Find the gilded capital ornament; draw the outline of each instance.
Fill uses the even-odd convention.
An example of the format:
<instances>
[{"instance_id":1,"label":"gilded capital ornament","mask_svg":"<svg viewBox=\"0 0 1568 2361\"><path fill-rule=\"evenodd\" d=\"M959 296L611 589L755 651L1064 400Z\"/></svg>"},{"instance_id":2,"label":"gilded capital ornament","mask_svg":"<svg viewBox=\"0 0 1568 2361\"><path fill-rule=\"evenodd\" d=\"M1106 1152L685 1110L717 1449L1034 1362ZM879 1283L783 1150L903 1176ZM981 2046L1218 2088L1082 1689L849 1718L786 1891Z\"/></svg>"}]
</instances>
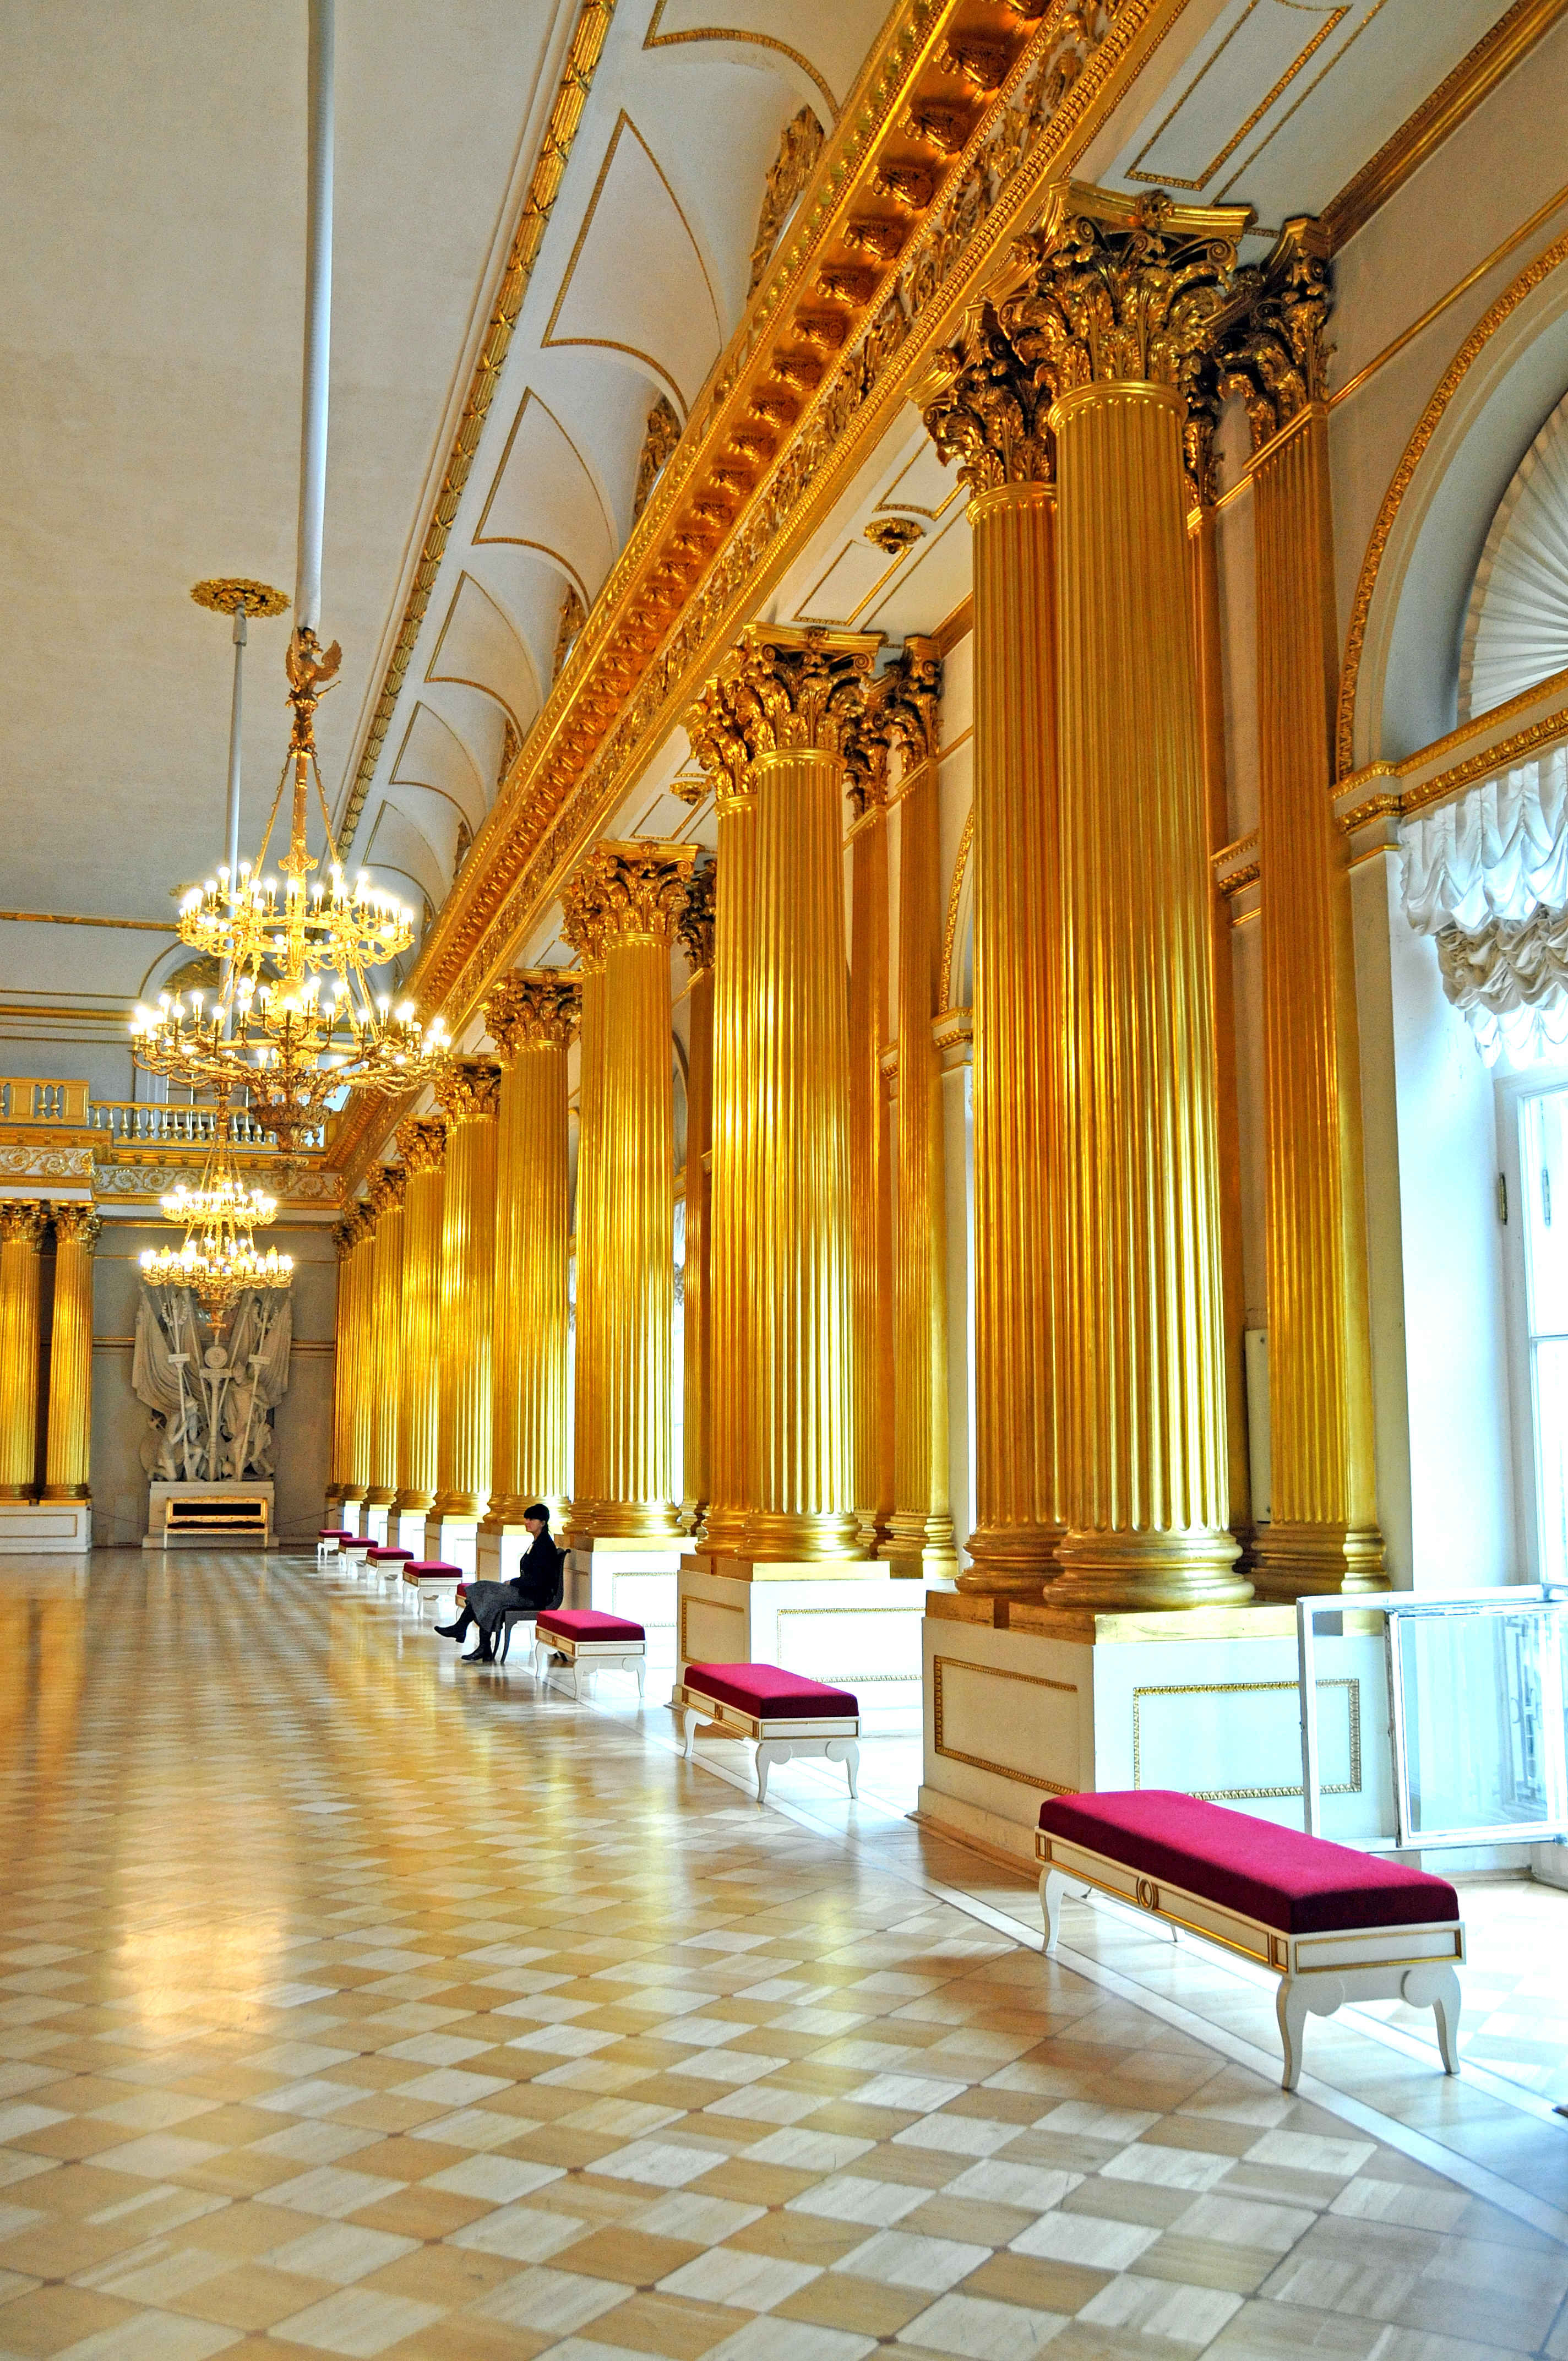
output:
<instances>
[{"instance_id":1,"label":"gilded capital ornament","mask_svg":"<svg viewBox=\"0 0 1568 2361\"><path fill-rule=\"evenodd\" d=\"M737 719L728 679L723 674L709 681L687 716L686 728L692 752L709 781L719 814L744 807L754 794L747 742Z\"/></svg>"},{"instance_id":2,"label":"gilded capital ornament","mask_svg":"<svg viewBox=\"0 0 1568 2361\"><path fill-rule=\"evenodd\" d=\"M936 753L942 667L934 641L912 637L868 687L861 717L847 734L844 750L850 802L857 818L886 801L890 757L897 750L905 774Z\"/></svg>"},{"instance_id":3,"label":"gilded capital ornament","mask_svg":"<svg viewBox=\"0 0 1568 2361\"><path fill-rule=\"evenodd\" d=\"M450 1127L488 1121L495 1122L499 1107L501 1070L499 1065L481 1059L459 1058L433 1086Z\"/></svg>"},{"instance_id":4,"label":"gilded capital ornament","mask_svg":"<svg viewBox=\"0 0 1568 2361\"><path fill-rule=\"evenodd\" d=\"M883 635L811 627L803 629L752 623L722 675L729 694L729 708L753 763L775 753L812 751L844 756L863 717L866 691Z\"/></svg>"},{"instance_id":5,"label":"gilded capital ornament","mask_svg":"<svg viewBox=\"0 0 1568 2361\"><path fill-rule=\"evenodd\" d=\"M638 939L673 945L699 850L696 845L652 840L601 841L589 851L561 895L568 939L585 955L603 959L615 942Z\"/></svg>"},{"instance_id":6,"label":"gilded capital ornament","mask_svg":"<svg viewBox=\"0 0 1568 2361\"><path fill-rule=\"evenodd\" d=\"M985 297L970 310L957 342L938 351L911 396L944 464L958 459L960 478L974 497L1009 485L1050 483L1054 475L1054 449L1046 419L1054 395L1014 345L991 300Z\"/></svg>"},{"instance_id":7,"label":"gilded capital ornament","mask_svg":"<svg viewBox=\"0 0 1568 2361\"><path fill-rule=\"evenodd\" d=\"M716 939L718 862L710 858L695 871L688 885L685 905L677 925L682 949L695 973L712 969L716 957Z\"/></svg>"},{"instance_id":8,"label":"gilded capital ornament","mask_svg":"<svg viewBox=\"0 0 1568 2361\"><path fill-rule=\"evenodd\" d=\"M487 1028L500 1058L508 1063L524 1050L541 1047L568 1048L580 1018L581 985L578 976L560 969L517 970L501 978L483 1004Z\"/></svg>"},{"instance_id":9,"label":"gilded capital ornament","mask_svg":"<svg viewBox=\"0 0 1568 2361\"><path fill-rule=\"evenodd\" d=\"M382 1165L368 1179L366 1196L373 1217L378 1220L389 1209L401 1209L408 1176L402 1166Z\"/></svg>"},{"instance_id":10,"label":"gilded capital ornament","mask_svg":"<svg viewBox=\"0 0 1568 2361\"><path fill-rule=\"evenodd\" d=\"M396 1140L404 1169L410 1175L441 1170L444 1160L446 1139L446 1124L444 1115L435 1115L405 1119L397 1128Z\"/></svg>"},{"instance_id":11,"label":"gilded capital ornament","mask_svg":"<svg viewBox=\"0 0 1568 2361\"><path fill-rule=\"evenodd\" d=\"M1245 313L1220 339L1216 359L1221 391L1239 391L1248 414L1255 451L1260 449L1306 409L1326 399L1327 364L1333 349L1324 335L1332 301L1329 236L1318 219L1303 215L1287 221L1269 257L1260 268L1242 273L1248 300Z\"/></svg>"},{"instance_id":12,"label":"gilded capital ornament","mask_svg":"<svg viewBox=\"0 0 1568 2361\"><path fill-rule=\"evenodd\" d=\"M57 1246L68 1242L82 1244L91 1252L102 1232L103 1219L93 1204L81 1201L56 1201L49 1207L55 1231Z\"/></svg>"},{"instance_id":13,"label":"gilded capital ornament","mask_svg":"<svg viewBox=\"0 0 1568 2361\"><path fill-rule=\"evenodd\" d=\"M0 1244L21 1243L36 1248L40 1247L45 1219L45 1206L39 1202L23 1200L0 1201Z\"/></svg>"}]
</instances>

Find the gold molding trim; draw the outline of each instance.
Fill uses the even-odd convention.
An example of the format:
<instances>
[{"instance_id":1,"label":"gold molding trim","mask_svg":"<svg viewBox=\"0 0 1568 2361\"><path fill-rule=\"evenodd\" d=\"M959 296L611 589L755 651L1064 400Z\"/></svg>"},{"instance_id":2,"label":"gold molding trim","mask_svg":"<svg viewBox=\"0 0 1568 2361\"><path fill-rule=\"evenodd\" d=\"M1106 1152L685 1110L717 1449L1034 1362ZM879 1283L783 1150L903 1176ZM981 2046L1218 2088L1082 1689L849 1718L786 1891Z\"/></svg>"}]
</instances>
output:
<instances>
[{"instance_id":1,"label":"gold molding trim","mask_svg":"<svg viewBox=\"0 0 1568 2361\"><path fill-rule=\"evenodd\" d=\"M1294 1680L1136 1686L1133 1692L1133 1785L1141 1788L1142 1743L1140 1721L1141 1700L1147 1697L1275 1692L1296 1698L1299 1685ZM1318 1689L1344 1689L1346 1697L1350 1760L1348 1783L1321 1787L1322 1795L1361 1794L1363 1787L1363 1756L1361 1725L1361 1683L1357 1677L1352 1676L1319 1681ZM1254 1787L1190 1791L1201 1799L1219 1802L1288 1799L1303 1795L1300 1783L1291 1786Z\"/></svg>"},{"instance_id":2,"label":"gold molding trim","mask_svg":"<svg viewBox=\"0 0 1568 2361\"><path fill-rule=\"evenodd\" d=\"M1442 82L1324 207L1320 219L1329 235L1331 254L1342 248L1453 133L1568 10L1568 0L1516 0Z\"/></svg>"},{"instance_id":3,"label":"gold molding trim","mask_svg":"<svg viewBox=\"0 0 1568 2361\"><path fill-rule=\"evenodd\" d=\"M977 1664L966 1659L946 1658L938 1654L933 1657L933 1739L936 1754L1049 1794L1065 1795L1076 1790L947 1745L945 1741L944 1672L949 1667L988 1677L1034 1686L1078 1697L1078 1685L1025 1674L1012 1669Z\"/></svg>"},{"instance_id":4,"label":"gold molding trim","mask_svg":"<svg viewBox=\"0 0 1568 2361\"><path fill-rule=\"evenodd\" d=\"M606 39L616 0L584 0L497 296L429 522L380 693L367 730L338 834L345 862L445 550L586 105L591 83Z\"/></svg>"},{"instance_id":5,"label":"gold molding trim","mask_svg":"<svg viewBox=\"0 0 1568 2361\"><path fill-rule=\"evenodd\" d=\"M662 35L658 29L668 0L658 0L643 44L643 50L714 40L730 40L768 49L784 56L801 68L820 93L835 120L840 112L839 104L822 75L801 52L775 38L737 27L699 27Z\"/></svg>"},{"instance_id":6,"label":"gold molding trim","mask_svg":"<svg viewBox=\"0 0 1568 2361\"><path fill-rule=\"evenodd\" d=\"M1337 723L1336 772L1342 780L1354 771L1355 702L1367 622L1382 562L1400 506L1448 406L1482 349L1508 317L1568 257L1567 234L1550 244L1508 286L1466 336L1440 381L1410 436L1385 495L1367 545L1354 594L1341 682Z\"/></svg>"},{"instance_id":7,"label":"gold molding trim","mask_svg":"<svg viewBox=\"0 0 1568 2361\"><path fill-rule=\"evenodd\" d=\"M425 943L407 989L426 1006L461 1022L546 910L561 878L684 714L694 694L898 412L929 355L1036 211L1046 186L1070 166L1181 14L1182 0L1122 0L1113 11L1055 0L1030 24L1008 9L991 47L1005 63L1000 82L981 100L958 73L945 48L959 0L906 0L872 52L762 285L660 479ZM930 202L912 213L899 252L869 263L850 239L888 154L906 151L926 112L965 121L965 144L928 163ZM336 1152L356 1170L380 1117L367 1105L343 1129Z\"/></svg>"},{"instance_id":8,"label":"gold molding trim","mask_svg":"<svg viewBox=\"0 0 1568 2361\"><path fill-rule=\"evenodd\" d=\"M965 817L956 854L948 899L940 959L938 999L940 1008L945 1014L951 1005L951 975L962 889L972 846L974 809L972 798Z\"/></svg>"},{"instance_id":9,"label":"gold molding trim","mask_svg":"<svg viewBox=\"0 0 1568 2361\"><path fill-rule=\"evenodd\" d=\"M1252 0L1190 82L1150 137L1124 177L1147 185L1198 192L1206 188L1259 121L1350 12L1348 4L1324 9L1325 22L1197 179L1183 179L1168 174L1145 172L1136 169L1204 81L1261 2Z\"/></svg>"}]
</instances>

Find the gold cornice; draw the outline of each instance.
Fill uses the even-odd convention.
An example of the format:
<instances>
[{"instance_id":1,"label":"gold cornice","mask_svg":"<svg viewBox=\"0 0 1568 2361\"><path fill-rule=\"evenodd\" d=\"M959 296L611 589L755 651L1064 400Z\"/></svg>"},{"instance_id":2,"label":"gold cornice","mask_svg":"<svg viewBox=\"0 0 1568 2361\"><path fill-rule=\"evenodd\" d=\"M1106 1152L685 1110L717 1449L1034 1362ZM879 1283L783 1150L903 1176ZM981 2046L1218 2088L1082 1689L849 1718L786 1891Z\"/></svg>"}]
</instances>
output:
<instances>
[{"instance_id":1,"label":"gold cornice","mask_svg":"<svg viewBox=\"0 0 1568 2361\"><path fill-rule=\"evenodd\" d=\"M406 675L527 291L562 182L608 30L616 0L584 0L518 225L426 532L378 702L369 722L339 830L340 848L345 860Z\"/></svg>"},{"instance_id":2,"label":"gold cornice","mask_svg":"<svg viewBox=\"0 0 1568 2361\"><path fill-rule=\"evenodd\" d=\"M1341 829L1348 832L1384 814L1405 818L1461 793L1466 787L1568 739L1568 670L1564 670L1396 763L1375 763L1343 781L1335 794ZM1553 694L1566 701L1498 739L1490 735L1500 724ZM1435 760L1442 766L1433 773L1429 767Z\"/></svg>"},{"instance_id":3,"label":"gold cornice","mask_svg":"<svg viewBox=\"0 0 1568 2361\"><path fill-rule=\"evenodd\" d=\"M1453 133L1568 10L1568 0L1516 0L1442 82L1323 209L1321 218L1329 234L1331 253L1340 250Z\"/></svg>"},{"instance_id":4,"label":"gold cornice","mask_svg":"<svg viewBox=\"0 0 1568 2361\"><path fill-rule=\"evenodd\" d=\"M543 912L576 858L663 740L905 401L910 384L1032 217L1047 185L1069 169L1180 13L1184 0L1124 0L1091 49L1072 0L1054 0L1031 28L1011 9L970 0L911 0L879 41L772 268L609 579L423 948L410 990L424 1006L468 1013ZM906 239L896 260L835 259L890 154L914 148L931 170L931 206L908 213ZM981 14L1012 60L986 99L947 57L949 34L969 59ZM793 404L772 395L765 427L754 403L788 368L817 382ZM379 1118L367 1105L338 1142L338 1154L357 1164ZM958 117L970 126L961 147L937 148ZM929 119L932 157L914 126Z\"/></svg>"}]
</instances>

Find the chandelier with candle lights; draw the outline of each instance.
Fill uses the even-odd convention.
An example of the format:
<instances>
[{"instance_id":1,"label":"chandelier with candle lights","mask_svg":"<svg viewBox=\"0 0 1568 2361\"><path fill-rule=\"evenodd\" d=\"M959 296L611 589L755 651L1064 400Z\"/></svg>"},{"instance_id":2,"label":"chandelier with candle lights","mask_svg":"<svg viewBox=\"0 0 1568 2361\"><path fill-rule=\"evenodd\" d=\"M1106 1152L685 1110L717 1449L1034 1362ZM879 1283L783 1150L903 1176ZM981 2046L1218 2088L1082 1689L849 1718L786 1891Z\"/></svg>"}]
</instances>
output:
<instances>
[{"instance_id":1,"label":"chandelier with candle lights","mask_svg":"<svg viewBox=\"0 0 1568 2361\"><path fill-rule=\"evenodd\" d=\"M196 1189L181 1184L159 1200L165 1219L186 1228L183 1245L144 1251L139 1266L148 1286L190 1288L204 1318L215 1328L221 1327L242 1293L250 1289L280 1290L291 1284L293 1259L271 1247L262 1254L251 1233L276 1218L277 1199L246 1183L230 1153L228 1118L225 1111Z\"/></svg>"}]
</instances>

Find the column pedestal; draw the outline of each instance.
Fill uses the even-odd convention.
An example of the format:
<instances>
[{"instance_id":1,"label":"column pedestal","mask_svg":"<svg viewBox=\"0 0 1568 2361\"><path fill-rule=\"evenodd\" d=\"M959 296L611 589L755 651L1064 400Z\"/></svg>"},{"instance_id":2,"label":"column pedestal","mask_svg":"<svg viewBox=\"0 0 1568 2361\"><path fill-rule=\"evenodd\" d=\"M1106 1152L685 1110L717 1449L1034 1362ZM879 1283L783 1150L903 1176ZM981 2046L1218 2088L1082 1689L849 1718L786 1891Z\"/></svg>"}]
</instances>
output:
<instances>
[{"instance_id":1,"label":"column pedestal","mask_svg":"<svg viewBox=\"0 0 1568 2361\"><path fill-rule=\"evenodd\" d=\"M710 1553L688 1553L680 1558L676 1599L676 1678L688 1662L764 1662L852 1690L859 1698L862 1722L890 1724L905 1720L920 1709L920 1625L928 1595L923 1585L891 1577L887 1568L873 1562L765 1561Z\"/></svg>"},{"instance_id":2,"label":"column pedestal","mask_svg":"<svg viewBox=\"0 0 1568 2361\"><path fill-rule=\"evenodd\" d=\"M416 1495L411 1499L402 1495L388 1513L386 1532L388 1546L411 1548L417 1555L422 1554L427 1520L433 1502L430 1498Z\"/></svg>"},{"instance_id":3,"label":"column pedestal","mask_svg":"<svg viewBox=\"0 0 1568 2361\"><path fill-rule=\"evenodd\" d=\"M37 1501L0 1499L0 1555L85 1554L92 1547L92 1514L90 1499L55 1500L46 1499Z\"/></svg>"},{"instance_id":4,"label":"column pedestal","mask_svg":"<svg viewBox=\"0 0 1568 2361\"><path fill-rule=\"evenodd\" d=\"M386 1545L390 1516L389 1505L386 1500L375 1501L367 1499L363 1507L361 1532L377 1546Z\"/></svg>"},{"instance_id":5,"label":"column pedestal","mask_svg":"<svg viewBox=\"0 0 1568 2361\"><path fill-rule=\"evenodd\" d=\"M479 1520L477 1512L466 1516L432 1510L421 1531L420 1556L428 1561L441 1561L460 1566L465 1574L477 1577L477 1537Z\"/></svg>"},{"instance_id":6,"label":"column pedestal","mask_svg":"<svg viewBox=\"0 0 1568 2361\"><path fill-rule=\"evenodd\" d=\"M475 1569L477 1579L506 1583L517 1579L521 1565L532 1539L521 1519L498 1521L492 1510L476 1533Z\"/></svg>"}]
</instances>

